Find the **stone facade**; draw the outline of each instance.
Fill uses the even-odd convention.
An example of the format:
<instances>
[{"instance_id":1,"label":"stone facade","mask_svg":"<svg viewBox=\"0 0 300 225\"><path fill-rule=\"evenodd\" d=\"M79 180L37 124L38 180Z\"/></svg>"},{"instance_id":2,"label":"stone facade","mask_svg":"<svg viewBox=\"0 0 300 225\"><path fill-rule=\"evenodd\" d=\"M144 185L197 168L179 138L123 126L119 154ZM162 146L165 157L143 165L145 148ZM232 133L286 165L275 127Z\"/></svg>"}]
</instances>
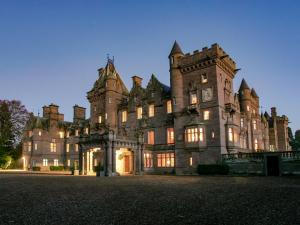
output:
<instances>
[{"instance_id":1,"label":"stone facade","mask_svg":"<svg viewBox=\"0 0 300 225\"><path fill-rule=\"evenodd\" d=\"M279 117L276 113L276 108L272 108L271 116L259 113L260 105L259 98L254 88L250 89L245 80L242 81L239 91L235 93L233 87L233 80L238 70L236 64L224 50L217 44L195 51L191 54L184 54L176 41L169 56L170 72L170 87L163 84L152 74L147 86L143 87L141 77L133 75L131 91L127 89L116 69L113 61L108 60L106 67L98 70L99 76L91 90L86 94L90 105L90 118L86 118L85 108L75 105L73 122L66 122L58 110L58 106L53 104L43 107L43 116L32 118L24 135L23 152L26 168L37 166L47 170L51 164L78 168L82 174L94 174L94 166L98 165L104 169L106 175L127 174L162 173L193 174L197 165L215 163L221 160L221 154L244 152L270 151L285 151L289 149L287 132L288 120L286 116Z\"/></svg>"}]
</instances>

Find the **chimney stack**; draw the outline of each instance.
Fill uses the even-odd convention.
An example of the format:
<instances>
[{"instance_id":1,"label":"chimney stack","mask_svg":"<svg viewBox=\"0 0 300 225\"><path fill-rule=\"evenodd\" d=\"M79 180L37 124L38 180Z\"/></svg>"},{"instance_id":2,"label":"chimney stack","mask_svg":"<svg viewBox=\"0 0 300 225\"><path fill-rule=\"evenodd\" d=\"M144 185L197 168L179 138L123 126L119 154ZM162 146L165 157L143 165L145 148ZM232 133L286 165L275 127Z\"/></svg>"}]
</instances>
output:
<instances>
[{"instance_id":1,"label":"chimney stack","mask_svg":"<svg viewBox=\"0 0 300 225\"><path fill-rule=\"evenodd\" d=\"M142 78L138 76L133 76L132 79L133 83L133 87L141 87L142 85Z\"/></svg>"}]
</instances>

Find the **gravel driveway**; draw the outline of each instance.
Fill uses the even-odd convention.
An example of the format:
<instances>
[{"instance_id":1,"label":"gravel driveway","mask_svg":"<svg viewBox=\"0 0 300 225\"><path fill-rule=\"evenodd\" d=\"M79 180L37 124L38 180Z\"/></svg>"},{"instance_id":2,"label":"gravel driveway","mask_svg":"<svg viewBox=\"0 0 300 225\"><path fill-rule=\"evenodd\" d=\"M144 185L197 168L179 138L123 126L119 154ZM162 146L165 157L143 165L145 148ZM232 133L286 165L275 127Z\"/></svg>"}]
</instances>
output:
<instances>
[{"instance_id":1,"label":"gravel driveway","mask_svg":"<svg viewBox=\"0 0 300 225\"><path fill-rule=\"evenodd\" d=\"M155 225L166 224L234 224L273 224L300 224L300 177L206 177L146 176L110 177L99 178L95 177L34 175L0 174L0 224L28 224L32 225L39 224L131 224L151 224Z\"/></svg>"}]
</instances>

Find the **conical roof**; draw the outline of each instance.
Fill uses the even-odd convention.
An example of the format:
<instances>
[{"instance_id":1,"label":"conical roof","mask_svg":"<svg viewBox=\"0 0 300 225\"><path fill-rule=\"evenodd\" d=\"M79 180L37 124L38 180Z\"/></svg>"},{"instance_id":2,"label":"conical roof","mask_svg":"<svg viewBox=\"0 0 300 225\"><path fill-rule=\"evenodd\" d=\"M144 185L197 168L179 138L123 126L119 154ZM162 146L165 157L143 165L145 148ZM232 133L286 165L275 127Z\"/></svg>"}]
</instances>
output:
<instances>
[{"instance_id":1,"label":"conical roof","mask_svg":"<svg viewBox=\"0 0 300 225\"><path fill-rule=\"evenodd\" d=\"M239 91L247 89L251 90L250 89L246 81L244 80L246 79L242 79L241 85L240 86Z\"/></svg>"},{"instance_id":2,"label":"conical roof","mask_svg":"<svg viewBox=\"0 0 300 225\"><path fill-rule=\"evenodd\" d=\"M40 129L44 128L43 127L42 122L40 117L38 117L40 116L36 117L35 128Z\"/></svg>"},{"instance_id":3,"label":"conical roof","mask_svg":"<svg viewBox=\"0 0 300 225\"><path fill-rule=\"evenodd\" d=\"M251 91L251 95L255 98L259 98L254 88L252 88Z\"/></svg>"},{"instance_id":4,"label":"conical roof","mask_svg":"<svg viewBox=\"0 0 300 225\"><path fill-rule=\"evenodd\" d=\"M183 54L183 53L178 43L177 42L176 40L173 45L172 49L170 53L170 55L179 54Z\"/></svg>"}]
</instances>

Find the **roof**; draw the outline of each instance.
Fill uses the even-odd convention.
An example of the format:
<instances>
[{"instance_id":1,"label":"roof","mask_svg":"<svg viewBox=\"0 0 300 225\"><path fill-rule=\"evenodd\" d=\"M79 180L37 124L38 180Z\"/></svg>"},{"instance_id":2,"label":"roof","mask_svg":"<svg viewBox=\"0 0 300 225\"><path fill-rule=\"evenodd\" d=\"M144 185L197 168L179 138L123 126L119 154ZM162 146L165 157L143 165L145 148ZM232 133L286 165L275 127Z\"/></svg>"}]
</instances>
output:
<instances>
[{"instance_id":1,"label":"roof","mask_svg":"<svg viewBox=\"0 0 300 225\"><path fill-rule=\"evenodd\" d=\"M176 40L173 45L172 49L170 53L170 55L179 54L183 54L183 53L178 43L177 42Z\"/></svg>"},{"instance_id":2,"label":"roof","mask_svg":"<svg viewBox=\"0 0 300 225\"><path fill-rule=\"evenodd\" d=\"M255 98L259 98L254 88L252 88L251 91L251 95Z\"/></svg>"},{"instance_id":3,"label":"roof","mask_svg":"<svg viewBox=\"0 0 300 225\"><path fill-rule=\"evenodd\" d=\"M251 90L250 89L246 81L244 80L246 79L242 79L241 85L240 86L239 91L247 89Z\"/></svg>"}]
</instances>

